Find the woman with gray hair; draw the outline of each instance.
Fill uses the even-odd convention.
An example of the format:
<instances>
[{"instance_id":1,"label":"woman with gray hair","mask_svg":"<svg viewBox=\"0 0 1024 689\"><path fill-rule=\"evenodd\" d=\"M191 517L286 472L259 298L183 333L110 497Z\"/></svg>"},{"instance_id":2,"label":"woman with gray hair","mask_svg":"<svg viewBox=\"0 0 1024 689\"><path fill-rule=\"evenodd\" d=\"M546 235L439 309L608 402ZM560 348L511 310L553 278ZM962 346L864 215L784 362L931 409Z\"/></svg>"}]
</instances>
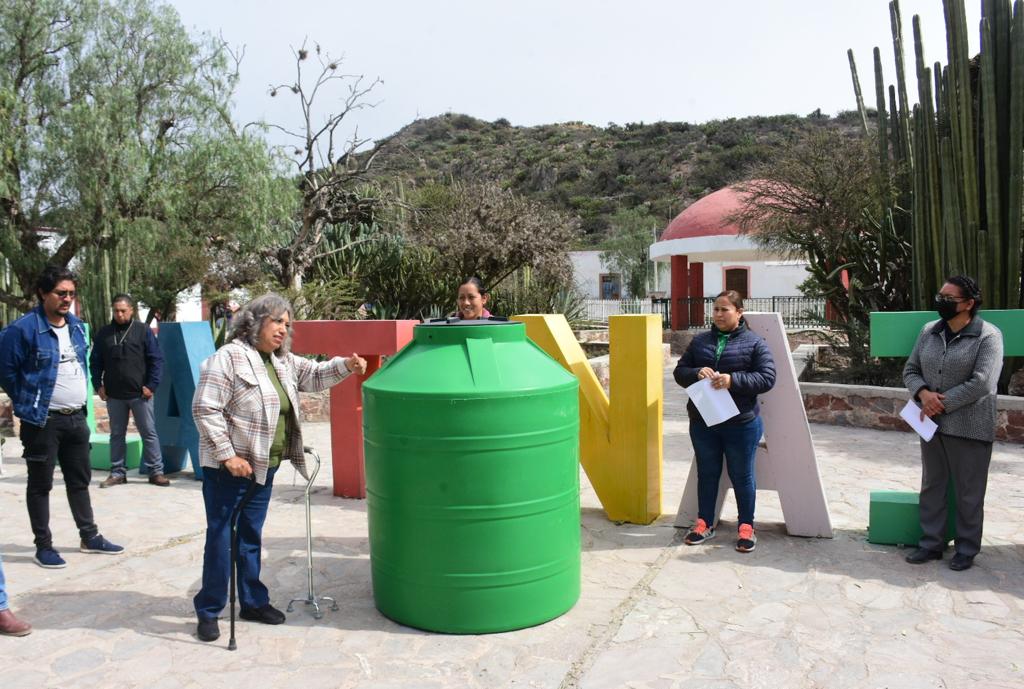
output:
<instances>
[{"instance_id":1,"label":"woman with gray hair","mask_svg":"<svg viewBox=\"0 0 1024 689\"><path fill-rule=\"evenodd\" d=\"M204 362L191 409L200 437L199 447L207 525L201 589L193 599L198 619L197 636L204 642L219 638L218 616L227 603L230 572L231 515L255 480L255 489L239 514L237 566L241 618L267 624L282 624L286 616L270 604L269 592L260 579L261 532L268 510L274 474L282 461L289 461L305 476L303 445L298 412L299 391L321 391L344 380L351 373L366 374L366 361L355 354L346 359L339 357L320 363L290 353L292 308L287 299L270 292L251 301L235 314L227 343Z\"/></svg>"}]
</instances>

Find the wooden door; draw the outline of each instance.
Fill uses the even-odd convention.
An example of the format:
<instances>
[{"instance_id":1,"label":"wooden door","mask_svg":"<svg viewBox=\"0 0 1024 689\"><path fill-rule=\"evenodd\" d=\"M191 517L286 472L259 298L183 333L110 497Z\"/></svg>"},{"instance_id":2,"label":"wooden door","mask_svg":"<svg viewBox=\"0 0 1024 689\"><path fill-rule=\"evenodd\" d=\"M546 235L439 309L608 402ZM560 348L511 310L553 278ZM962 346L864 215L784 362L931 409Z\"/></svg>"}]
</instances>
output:
<instances>
[{"instance_id":1,"label":"wooden door","mask_svg":"<svg viewBox=\"0 0 1024 689\"><path fill-rule=\"evenodd\" d=\"M725 270L725 290L733 290L740 294L743 299L748 298L749 269L745 268L731 268Z\"/></svg>"}]
</instances>

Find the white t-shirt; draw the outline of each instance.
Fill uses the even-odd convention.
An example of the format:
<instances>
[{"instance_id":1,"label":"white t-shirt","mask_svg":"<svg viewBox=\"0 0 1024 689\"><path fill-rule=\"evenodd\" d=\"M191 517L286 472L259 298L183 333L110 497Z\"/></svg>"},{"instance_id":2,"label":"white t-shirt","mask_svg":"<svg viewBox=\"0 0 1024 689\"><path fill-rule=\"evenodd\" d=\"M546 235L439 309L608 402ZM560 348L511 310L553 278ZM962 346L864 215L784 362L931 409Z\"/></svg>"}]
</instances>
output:
<instances>
[{"instance_id":1,"label":"white t-shirt","mask_svg":"<svg viewBox=\"0 0 1024 689\"><path fill-rule=\"evenodd\" d=\"M58 338L60 356L56 381L49 407L50 411L73 409L78 409L84 406L86 402L86 382L84 370L80 364L71 339L69 328L66 321L63 327L50 326Z\"/></svg>"}]
</instances>

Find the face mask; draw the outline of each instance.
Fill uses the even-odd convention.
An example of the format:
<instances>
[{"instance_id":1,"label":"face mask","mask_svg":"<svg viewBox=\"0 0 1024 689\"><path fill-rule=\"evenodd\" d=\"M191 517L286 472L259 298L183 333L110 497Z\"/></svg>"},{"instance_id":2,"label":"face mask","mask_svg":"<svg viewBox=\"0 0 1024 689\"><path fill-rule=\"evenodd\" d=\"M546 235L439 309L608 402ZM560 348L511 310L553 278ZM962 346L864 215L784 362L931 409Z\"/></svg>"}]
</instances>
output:
<instances>
[{"instance_id":1,"label":"face mask","mask_svg":"<svg viewBox=\"0 0 1024 689\"><path fill-rule=\"evenodd\" d=\"M954 318L958 315L958 303L939 299L935 299L934 306L941 319L948 321Z\"/></svg>"}]
</instances>

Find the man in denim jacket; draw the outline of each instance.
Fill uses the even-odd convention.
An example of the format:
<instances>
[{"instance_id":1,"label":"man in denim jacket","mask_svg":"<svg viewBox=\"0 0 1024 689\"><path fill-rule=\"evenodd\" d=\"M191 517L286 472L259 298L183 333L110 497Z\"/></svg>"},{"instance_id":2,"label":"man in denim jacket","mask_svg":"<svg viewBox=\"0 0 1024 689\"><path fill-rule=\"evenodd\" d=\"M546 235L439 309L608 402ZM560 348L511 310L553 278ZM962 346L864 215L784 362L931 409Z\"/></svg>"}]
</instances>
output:
<instances>
[{"instance_id":1,"label":"man in denim jacket","mask_svg":"<svg viewBox=\"0 0 1024 689\"><path fill-rule=\"evenodd\" d=\"M90 431L86 422L85 407L89 391L86 361L87 345L84 323L69 311L76 296L76 275L65 268L49 265L37 279L36 288L39 306L15 321L0 334L0 384L11 398L15 413L21 421L20 435L27 472L26 502L36 545L35 562L44 568L62 568L67 564L53 545L49 522L49 499L56 462L60 463L65 482L69 505L81 538L80 551L88 553L115 554L123 552L123 548L108 541L100 534L94 520L88 488L91 477L89 450Z\"/></svg>"}]
</instances>

